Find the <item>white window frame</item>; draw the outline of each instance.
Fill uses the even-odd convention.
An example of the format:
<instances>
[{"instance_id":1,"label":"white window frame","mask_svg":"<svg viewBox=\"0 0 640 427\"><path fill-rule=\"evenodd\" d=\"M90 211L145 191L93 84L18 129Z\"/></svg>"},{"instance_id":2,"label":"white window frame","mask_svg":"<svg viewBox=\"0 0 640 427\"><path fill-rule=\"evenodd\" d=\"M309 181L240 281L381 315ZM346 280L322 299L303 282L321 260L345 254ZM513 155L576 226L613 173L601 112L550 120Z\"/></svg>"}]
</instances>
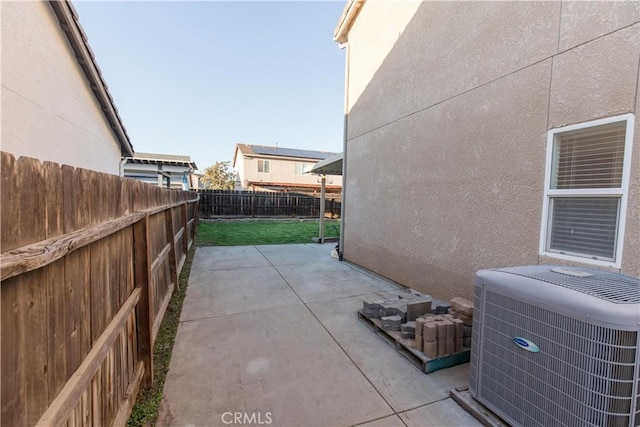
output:
<instances>
[{"instance_id":1,"label":"white window frame","mask_svg":"<svg viewBox=\"0 0 640 427\"><path fill-rule=\"evenodd\" d=\"M266 159L258 159L258 163L257 167L258 173L270 173L270 160ZM260 169L261 161L262 163L262 172ZM267 169L266 171L264 170ZM266 165L266 169L265 167Z\"/></svg>"},{"instance_id":2,"label":"white window frame","mask_svg":"<svg viewBox=\"0 0 640 427\"><path fill-rule=\"evenodd\" d=\"M599 266L621 268L625 231L628 192L631 168L634 124L634 114L625 114L586 122L549 130L547 137L547 145L543 204L540 237L539 254L543 256ZM551 189L552 164L555 139L557 134L601 125L626 121L625 144L622 175L622 184L620 188L593 189ZM613 261L595 259L584 256L550 252L546 250L547 240L550 235L550 224L549 217L550 199L555 196L573 197L588 196L590 195L609 196L621 197L618 215L618 222L615 252Z\"/></svg>"},{"instance_id":3,"label":"white window frame","mask_svg":"<svg viewBox=\"0 0 640 427\"><path fill-rule=\"evenodd\" d=\"M305 175L305 173L309 171L314 165L315 164L303 162L295 162L294 169L294 174L297 175ZM300 167L301 172L297 171Z\"/></svg>"}]
</instances>

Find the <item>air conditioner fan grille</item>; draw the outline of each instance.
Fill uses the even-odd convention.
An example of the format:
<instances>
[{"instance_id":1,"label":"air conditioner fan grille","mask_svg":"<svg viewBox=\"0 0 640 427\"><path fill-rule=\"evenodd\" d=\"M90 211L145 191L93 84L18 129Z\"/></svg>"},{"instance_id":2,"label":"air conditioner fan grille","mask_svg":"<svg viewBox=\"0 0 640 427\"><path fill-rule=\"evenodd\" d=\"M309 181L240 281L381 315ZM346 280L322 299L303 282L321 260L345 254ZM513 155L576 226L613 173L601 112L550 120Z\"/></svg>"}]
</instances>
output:
<instances>
[{"instance_id":1,"label":"air conditioner fan grille","mask_svg":"<svg viewBox=\"0 0 640 427\"><path fill-rule=\"evenodd\" d=\"M591 277L576 277L551 271L533 272L529 273L509 271L509 269L502 269L501 271L528 278L539 280L586 294L614 303L640 303L640 279L633 277L604 271L595 269L581 268L578 271L583 272L592 273Z\"/></svg>"}]
</instances>

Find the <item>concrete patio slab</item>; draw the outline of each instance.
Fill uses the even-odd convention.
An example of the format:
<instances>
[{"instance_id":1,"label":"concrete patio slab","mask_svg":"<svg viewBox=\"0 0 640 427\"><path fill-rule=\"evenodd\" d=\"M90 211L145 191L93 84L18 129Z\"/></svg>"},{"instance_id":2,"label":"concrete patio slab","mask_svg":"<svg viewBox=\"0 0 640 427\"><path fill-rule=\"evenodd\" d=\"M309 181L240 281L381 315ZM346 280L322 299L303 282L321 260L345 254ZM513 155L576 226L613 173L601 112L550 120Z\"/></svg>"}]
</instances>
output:
<instances>
[{"instance_id":1,"label":"concrete patio slab","mask_svg":"<svg viewBox=\"0 0 640 427\"><path fill-rule=\"evenodd\" d=\"M388 297L405 292L403 288L329 256L334 244L198 248L194 260L169 372L165 385L158 426L222 426L230 424L288 426L330 426L477 425L465 418L466 412L447 398L450 389L467 383L468 365L462 365L425 375L357 319L356 312L367 295Z\"/></svg>"},{"instance_id":2,"label":"concrete patio slab","mask_svg":"<svg viewBox=\"0 0 640 427\"><path fill-rule=\"evenodd\" d=\"M331 258L329 254L330 250L327 251L326 256L319 255L317 249L313 248L311 244L287 244L283 245L262 245L255 248L270 262L275 265L307 264L308 263L325 263L339 262L337 259Z\"/></svg>"},{"instance_id":3,"label":"concrete patio slab","mask_svg":"<svg viewBox=\"0 0 640 427\"><path fill-rule=\"evenodd\" d=\"M315 301L340 298L359 295L363 295L375 292L394 289L394 285L382 280L375 280L365 275L346 264L336 260L332 263L316 263L300 265L284 265L276 267L286 281L300 297L306 303Z\"/></svg>"},{"instance_id":4,"label":"concrete patio slab","mask_svg":"<svg viewBox=\"0 0 640 427\"><path fill-rule=\"evenodd\" d=\"M181 316L181 321L185 321L264 309L302 303L299 299L274 268L270 267L238 268L232 270L192 271L190 276L188 289Z\"/></svg>"},{"instance_id":5,"label":"concrete patio slab","mask_svg":"<svg viewBox=\"0 0 640 427\"><path fill-rule=\"evenodd\" d=\"M228 412L269 415L275 426L324 426L351 425L393 414L391 409L336 344L303 304L182 323L180 327L164 392L163 407L158 425L186 425L207 426L224 424L223 416Z\"/></svg>"},{"instance_id":6,"label":"concrete patio slab","mask_svg":"<svg viewBox=\"0 0 640 427\"><path fill-rule=\"evenodd\" d=\"M362 308L363 296L333 300L330 304L320 303L309 303L309 308L316 316L394 409L399 412L414 408L446 398L450 389L468 383L468 363L428 374L422 372L364 324L357 320L356 310ZM392 293L382 292L370 295L384 298Z\"/></svg>"},{"instance_id":7,"label":"concrete patio slab","mask_svg":"<svg viewBox=\"0 0 640 427\"><path fill-rule=\"evenodd\" d=\"M481 426L483 425L467 412L461 410L457 403L450 398L432 403L411 411L405 412L400 414L401 419L408 427L430 427L453 426Z\"/></svg>"},{"instance_id":8,"label":"concrete patio slab","mask_svg":"<svg viewBox=\"0 0 640 427\"><path fill-rule=\"evenodd\" d=\"M357 425L357 427L405 427L405 425L401 419L396 415L391 416L380 419L362 424Z\"/></svg>"},{"instance_id":9,"label":"concrete patio slab","mask_svg":"<svg viewBox=\"0 0 640 427\"><path fill-rule=\"evenodd\" d=\"M214 246L212 247L202 247L197 250L194 258L193 263L198 265L198 271L207 271L212 270L270 266L269 261L257 250L255 246L234 246L218 247Z\"/></svg>"}]
</instances>

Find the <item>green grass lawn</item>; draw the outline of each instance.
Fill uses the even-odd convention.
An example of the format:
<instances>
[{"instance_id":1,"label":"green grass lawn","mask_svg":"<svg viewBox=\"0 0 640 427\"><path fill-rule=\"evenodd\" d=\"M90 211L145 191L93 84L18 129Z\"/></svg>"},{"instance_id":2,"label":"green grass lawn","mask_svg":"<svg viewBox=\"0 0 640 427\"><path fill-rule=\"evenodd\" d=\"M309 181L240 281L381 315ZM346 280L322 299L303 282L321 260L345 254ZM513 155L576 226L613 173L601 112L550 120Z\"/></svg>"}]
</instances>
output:
<instances>
[{"instance_id":1,"label":"green grass lawn","mask_svg":"<svg viewBox=\"0 0 640 427\"><path fill-rule=\"evenodd\" d=\"M310 243L312 238L319 236L319 220L308 220L274 221L270 220L258 221L238 221L228 220L230 221L199 222L196 238L196 245L202 246L213 245L225 246L244 245L281 244L288 243ZM325 225L325 238L339 237L339 220L326 220Z\"/></svg>"}]
</instances>

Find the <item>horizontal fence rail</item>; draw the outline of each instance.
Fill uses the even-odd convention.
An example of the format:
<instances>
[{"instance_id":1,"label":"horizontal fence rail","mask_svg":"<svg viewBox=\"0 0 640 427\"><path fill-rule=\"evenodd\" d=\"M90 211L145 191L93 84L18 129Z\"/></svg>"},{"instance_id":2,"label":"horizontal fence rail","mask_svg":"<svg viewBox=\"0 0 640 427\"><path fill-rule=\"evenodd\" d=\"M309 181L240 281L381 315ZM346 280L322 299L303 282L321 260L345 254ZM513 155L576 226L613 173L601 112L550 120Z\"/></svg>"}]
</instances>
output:
<instances>
[{"instance_id":1,"label":"horizontal fence rail","mask_svg":"<svg viewBox=\"0 0 640 427\"><path fill-rule=\"evenodd\" d=\"M265 192L243 191L211 190L199 190L200 201L199 206L199 218L234 217L234 216L247 217L320 217L320 198L307 194L288 192ZM333 195L327 195L325 206L325 215L334 218L340 218L341 200Z\"/></svg>"},{"instance_id":2,"label":"horizontal fence rail","mask_svg":"<svg viewBox=\"0 0 640 427\"><path fill-rule=\"evenodd\" d=\"M152 347L172 293L178 286L178 275L194 240L198 216L198 194L191 192L165 190L130 179L26 158L15 159L11 154L2 152L1 234L2 253L0 259L1 287L1 425L115 425L125 425L139 389L149 387L153 381Z\"/></svg>"}]
</instances>

